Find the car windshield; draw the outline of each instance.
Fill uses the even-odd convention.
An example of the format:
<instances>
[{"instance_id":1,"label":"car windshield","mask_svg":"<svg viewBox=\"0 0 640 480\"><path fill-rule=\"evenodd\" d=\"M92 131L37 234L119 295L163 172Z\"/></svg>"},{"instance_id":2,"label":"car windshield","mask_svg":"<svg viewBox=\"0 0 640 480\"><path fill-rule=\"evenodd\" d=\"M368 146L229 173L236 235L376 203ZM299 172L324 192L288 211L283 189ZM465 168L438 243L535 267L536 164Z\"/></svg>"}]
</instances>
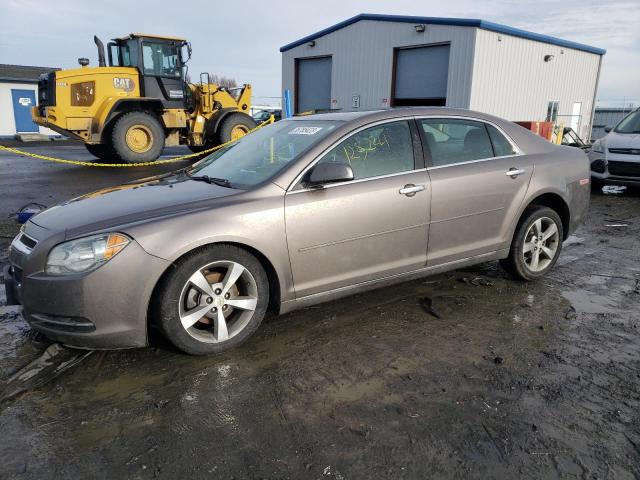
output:
<instances>
[{"instance_id":1,"label":"car windshield","mask_svg":"<svg viewBox=\"0 0 640 480\"><path fill-rule=\"evenodd\" d=\"M194 165L191 169L187 170L187 174L191 176L205 177L228 180L230 187L241 189L246 189L259 184L274 176L312 146L316 144L344 122L337 121L288 120L269 125L210 155Z\"/></svg>"},{"instance_id":2,"label":"car windshield","mask_svg":"<svg viewBox=\"0 0 640 480\"><path fill-rule=\"evenodd\" d=\"M636 111L630 114L626 117L618 124L614 130L617 133L640 133L640 110L636 110Z\"/></svg>"}]
</instances>

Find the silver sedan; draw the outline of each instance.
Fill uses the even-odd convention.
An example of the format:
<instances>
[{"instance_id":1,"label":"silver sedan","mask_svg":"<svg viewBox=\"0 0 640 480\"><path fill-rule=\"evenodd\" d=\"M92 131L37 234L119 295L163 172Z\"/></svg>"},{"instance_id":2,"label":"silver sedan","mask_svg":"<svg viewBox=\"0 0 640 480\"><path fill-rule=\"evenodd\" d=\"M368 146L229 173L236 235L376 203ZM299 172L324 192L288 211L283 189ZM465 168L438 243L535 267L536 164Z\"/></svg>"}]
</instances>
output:
<instances>
[{"instance_id":1,"label":"silver sedan","mask_svg":"<svg viewBox=\"0 0 640 480\"><path fill-rule=\"evenodd\" d=\"M149 327L154 324L177 348L192 354L216 353L240 344L256 331L268 309L282 313L368 289L496 259L517 279L534 280L548 273L560 255L563 240L577 227L587 211L590 190L588 161L582 150L553 145L508 121L472 111L436 108L408 108L373 112L313 115L284 120L252 134L184 170L92 193L49 209L32 218L11 245L9 294L21 300L25 317L32 327L67 345L88 348L117 348L145 346Z\"/></svg>"}]
</instances>

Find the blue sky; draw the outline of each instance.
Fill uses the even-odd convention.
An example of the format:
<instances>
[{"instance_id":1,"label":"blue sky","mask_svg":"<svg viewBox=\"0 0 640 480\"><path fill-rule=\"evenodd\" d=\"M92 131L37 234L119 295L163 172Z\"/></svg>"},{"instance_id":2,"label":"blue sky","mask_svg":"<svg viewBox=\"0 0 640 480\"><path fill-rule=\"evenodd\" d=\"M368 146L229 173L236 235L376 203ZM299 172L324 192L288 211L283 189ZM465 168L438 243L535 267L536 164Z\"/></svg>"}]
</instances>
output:
<instances>
[{"instance_id":1,"label":"blue sky","mask_svg":"<svg viewBox=\"0 0 640 480\"><path fill-rule=\"evenodd\" d=\"M72 0L0 0L0 63L64 67L76 67L78 57L87 57L96 65L96 50L91 38L95 33L104 40L134 32L143 32L185 37L192 42L194 52L189 68L194 77L202 70L234 77L240 82L252 83L256 97L280 96L281 58L278 47L359 13L379 13L433 16L479 18L587 44L606 49L598 94L600 100L619 102L625 97L640 104L640 0L601 1L530 1L497 0L489 2L469 0L383 0L264 1L250 0L227 2L189 0L166 2L159 0L111 0L107 2L92 2Z\"/></svg>"}]
</instances>

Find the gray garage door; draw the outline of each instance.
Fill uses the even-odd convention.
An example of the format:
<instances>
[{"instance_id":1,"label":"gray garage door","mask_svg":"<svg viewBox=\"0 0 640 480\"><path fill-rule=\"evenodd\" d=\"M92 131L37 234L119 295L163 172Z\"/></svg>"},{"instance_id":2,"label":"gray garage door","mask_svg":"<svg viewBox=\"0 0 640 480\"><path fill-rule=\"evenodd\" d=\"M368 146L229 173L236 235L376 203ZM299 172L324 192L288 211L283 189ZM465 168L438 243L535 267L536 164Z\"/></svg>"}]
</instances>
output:
<instances>
[{"instance_id":1,"label":"gray garage door","mask_svg":"<svg viewBox=\"0 0 640 480\"><path fill-rule=\"evenodd\" d=\"M331 81L332 61L331 57L319 57L321 58L303 59L297 59L297 73L296 110L297 113L313 110L326 110L330 109L331 95Z\"/></svg>"},{"instance_id":2,"label":"gray garage door","mask_svg":"<svg viewBox=\"0 0 640 480\"><path fill-rule=\"evenodd\" d=\"M446 97L449 61L449 45L439 45L435 46L401 49L396 50L395 67L394 106L418 105L439 105L444 106L446 102Z\"/></svg>"}]
</instances>

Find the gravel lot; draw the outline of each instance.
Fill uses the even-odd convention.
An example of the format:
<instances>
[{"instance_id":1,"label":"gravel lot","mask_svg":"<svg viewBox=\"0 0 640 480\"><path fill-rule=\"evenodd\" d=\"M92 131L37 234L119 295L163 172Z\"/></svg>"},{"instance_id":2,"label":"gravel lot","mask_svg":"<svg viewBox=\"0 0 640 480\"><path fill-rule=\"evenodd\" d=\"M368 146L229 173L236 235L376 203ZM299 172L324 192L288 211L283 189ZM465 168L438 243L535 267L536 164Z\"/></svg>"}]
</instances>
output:
<instances>
[{"instance_id":1,"label":"gravel lot","mask_svg":"<svg viewBox=\"0 0 640 480\"><path fill-rule=\"evenodd\" d=\"M493 263L398 285L267 320L251 340L238 349L216 357L194 358L179 354L159 341L154 348L112 352L86 352L65 349L30 331L15 307L0 307L0 479L8 478L327 478L528 478L639 479L640 471L640 192L627 190L593 195L589 219L567 243L556 269L542 281L526 284L511 280ZM164 171L171 167L105 170L52 164L0 152L0 263L6 260L5 250L16 228L6 217L28 201L50 204L102 187ZM82 146L55 146L56 156L88 158ZM54 153L50 147L31 147L33 151ZM430 298L436 314L423 308Z\"/></svg>"}]
</instances>

